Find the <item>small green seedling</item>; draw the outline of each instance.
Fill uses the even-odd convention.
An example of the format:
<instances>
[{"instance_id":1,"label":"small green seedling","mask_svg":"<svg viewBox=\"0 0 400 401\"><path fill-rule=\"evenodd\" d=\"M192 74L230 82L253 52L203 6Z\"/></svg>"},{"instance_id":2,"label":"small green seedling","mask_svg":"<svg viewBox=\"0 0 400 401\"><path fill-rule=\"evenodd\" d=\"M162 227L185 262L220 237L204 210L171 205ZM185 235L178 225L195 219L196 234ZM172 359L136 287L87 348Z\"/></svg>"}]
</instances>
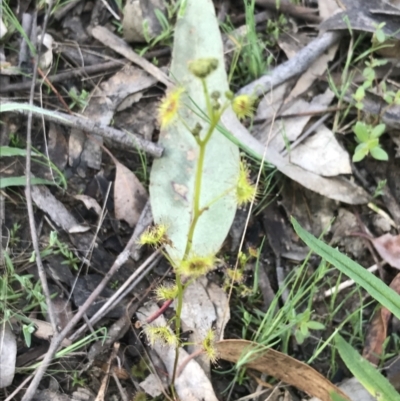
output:
<instances>
[{"instance_id":1,"label":"small green seedling","mask_svg":"<svg viewBox=\"0 0 400 401\"><path fill-rule=\"evenodd\" d=\"M29 323L31 324L23 324L22 327L23 334L25 342L27 347L30 348L31 345L32 335L36 330L36 329L33 323Z\"/></svg>"},{"instance_id":2,"label":"small green seedling","mask_svg":"<svg viewBox=\"0 0 400 401\"><path fill-rule=\"evenodd\" d=\"M374 198L376 198L382 195L383 195L383 190L385 187L387 183L387 182L386 178L385 180L381 180L379 181L377 186L374 192L373 197Z\"/></svg>"},{"instance_id":3,"label":"small green seedling","mask_svg":"<svg viewBox=\"0 0 400 401\"><path fill-rule=\"evenodd\" d=\"M387 23L383 22L379 24L373 24L373 25L376 29L376 30L373 36L373 42L375 41L379 44L381 44L385 42L387 38L386 35L383 30L386 24Z\"/></svg>"},{"instance_id":4,"label":"small green seedling","mask_svg":"<svg viewBox=\"0 0 400 401\"><path fill-rule=\"evenodd\" d=\"M383 150L379 143L379 137L385 132L386 126L385 124L379 124L374 127L372 125L361 122L359 120L353 128L353 131L356 136L356 140L359 144L356 148L352 159L354 163L362 160L370 153L372 157L377 160L388 161L388 155L385 150Z\"/></svg>"},{"instance_id":5,"label":"small green seedling","mask_svg":"<svg viewBox=\"0 0 400 401\"><path fill-rule=\"evenodd\" d=\"M84 109L88 104L88 102L89 92L83 89L80 94L77 91L73 86L68 93L72 101L70 105L69 106L70 109L72 109L77 105L78 105L80 109Z\"/></svg>"},{"instance_id":6,"label":"small green seedling","mask_svg":"<svg viewBox=\"0 0 400 401\"><path fill-rule=\"evenodd\" d=\"M291 318L291 323L295 325L294 335L298 344L303 344L305 340L310 336L310 330L325 330L325 325L321 323L316 321L310 320L311 316L311 310L306 310L305 312L298 314L292 319Z\"/></svg>"},{"instance_id":7,"label":"small green seedling","mask_svg":"<svg viewBox=\"0 0 400 401\"><path fill-rule=\"evenodd\" d=\"M372 87L376 78L376 73L375 69L386 64L387 60L383 59L377 60L379 59L373 59L365 62L366 67L364 69L362 74L364 78L364 81L362 85L358 87L356 91L353 95L354 100L357 101L355 105L357 109L362 110L364 106L363 102L365 98L366 94L366 90ZM385 88L382 87L383 92L386 93L386 85Z\"/></svg>"}]
</instances>

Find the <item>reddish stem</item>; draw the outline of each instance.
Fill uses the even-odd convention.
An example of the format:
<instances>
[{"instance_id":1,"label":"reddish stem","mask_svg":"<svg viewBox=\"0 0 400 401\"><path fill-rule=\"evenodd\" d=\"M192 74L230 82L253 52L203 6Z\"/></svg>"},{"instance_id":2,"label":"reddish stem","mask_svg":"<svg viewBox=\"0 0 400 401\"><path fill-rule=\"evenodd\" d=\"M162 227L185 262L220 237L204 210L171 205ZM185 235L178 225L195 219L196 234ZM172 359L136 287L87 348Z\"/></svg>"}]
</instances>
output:
<instances>
[{"instance_id":1,"label":"reddish stem","mask_svg":"<svg viewBox=\"0 0 400 401\"><path fill-rule=\"evenodd\" d=\"M172 300L167 300L160 308L159 310L154 313L146 319L146 323L148 323L148 324L152 322L165 312L168 307L172 304L173 300L171 299Z\"/></svg>"}]
</instances>

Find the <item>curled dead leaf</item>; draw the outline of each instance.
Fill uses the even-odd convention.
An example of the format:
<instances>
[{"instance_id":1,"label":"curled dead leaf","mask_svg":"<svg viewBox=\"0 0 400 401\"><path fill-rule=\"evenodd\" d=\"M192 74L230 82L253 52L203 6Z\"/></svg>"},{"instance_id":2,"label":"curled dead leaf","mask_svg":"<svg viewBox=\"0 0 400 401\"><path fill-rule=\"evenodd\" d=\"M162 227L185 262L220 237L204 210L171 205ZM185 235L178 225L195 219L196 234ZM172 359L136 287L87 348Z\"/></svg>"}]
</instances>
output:
<instances>
[{"instance_id":1,"label":"curled dead leaf","mask_svg":"<svg viewBox=\"0 0 400 401\"><path fill-rule=\"evenodd\" d=\"M394 236L388 233L376 238L371 238L371 241L379 255L390 265L395 268L400 269L400 235Z\"/></svg>"},{"instance_id":2,"label":"curled dead leaf","mask_svg":"<svg viewBox=\"0 0 400 401\"><path fill-rule=\"evenodd\" d=\"M220 358L235 363L246 358L247 362L244 366L267 374L294 386L303 391L324 401L333 401L330 394L333 392L337 393L345 400L351 401L342 391L310 366L275 350L261 346L254 342L243 340L224 340L218 342L216 345Z\"/></svg>"},{"instance_id":3,"label":"curled dead leaf","mask_svg":"<svg viewBox=\"0 0 400 401\"><path fill-rule=\"evenodd\" d=\"M148 198L147 192L134 173L122 164L115 160L116 167L116 176L114 186L114 199L115 217L119 220L125 220L129 225L131 227L135 226L146 203Z\"/></svg>"}]
</instances>

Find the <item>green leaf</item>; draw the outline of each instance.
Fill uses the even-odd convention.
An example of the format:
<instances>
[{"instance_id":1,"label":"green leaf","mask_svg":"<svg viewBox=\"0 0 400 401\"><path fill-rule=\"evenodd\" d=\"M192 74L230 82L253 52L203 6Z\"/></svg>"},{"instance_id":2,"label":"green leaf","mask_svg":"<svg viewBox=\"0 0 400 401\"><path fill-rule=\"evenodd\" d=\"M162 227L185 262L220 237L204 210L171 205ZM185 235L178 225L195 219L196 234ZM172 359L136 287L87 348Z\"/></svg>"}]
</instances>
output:
<instances>
[{"instance_id":1,"label":"green leaf","mask_svg":"<svg viewBox=\"0 0 400 401\"><path fill-rule=\"evenodd\" d=\"M2 189L11 186L25 186L26 184L26 176L20 176L18 177L2 177L0 180L0 189ZM39 184L48 185L56 185L56 183L55 182L39 178L32 177L31 180L31 184L34 185L41 185Z\"/></svg>"},{"instance_id":2,"label":"green leaf","mask_svg":"<svg viewBox=\"0 0 400 401\"><path fill-rule=\"evenodd\" d=\"M370 150L371 155L374 159L383 161L387 161L389 157L388 156L387 152L384 150L379 146L375 147Z\"/></svg>"},{"instance_id":3,"label":"green leaf","mask_svg":"<svg viewBox=\"0 0 400 401\"><path fill-rule=\"evenodd\" d=\"M378 146L379 146L379 139L377 138L370 138L368 141L367 146L368 144L368 149L370 150Z\"/></svg>"},{"instance_id":4,"label":"green leaf","mask_svg":"<svg viewBox=\"0 0 400 401\"><path fill-rule=\"evenodd\" d=\"M295 231L299 236L313 251L326 260L362 287L375 299L382 305L388 309L398 318L400 318L400 295L367 270L337 250L326 244L322 241L316 238L301 227L295 219L291 216L291 221Z\"/></svg>"},{"instance_id":5,"label":"green leaf","mask_svg":"<svg viewBox=\"0 0 400 401\"><path fill-rule=\"evenodd\" d=\"M365 158L369 151L367 146L365 146L361 149L357 150L358 146L352 158L352 160L354 163L362 160ZM364 143L363 145L365 145Z\"/></svg>"},{"instance_id":6,"label":"green leaf","mask_svg":"<svg viewBox=\"0 0 400 401\"><path fill-rule=\"evenodd\" d=\"M11 103L0 103L0 113L5 112L12 112L21 110L30 111L40 114L45 115L47 115L57 119L61 121L67 121L66 119L58 115L53 112L33 105L17 103L9 102Z\"/></svg>"},{"instance_id":7,"label":"green leaf","mask_svg":"<svg viewBox=\"0 0 400 401\"><path fill-rule=\"evenodd\" d=\"M295 336L296 342L300 345L304 342L305 338L305 337L301 331L300 330L296 330L295 332Z\"/></svg>"},{"instance_id":8,"label":"green leaf","mask_svg":"<svg viewBox=\"0 0 400 401\"><path fill-rule=\"evenodd\" d=\"M366 360L349 344L338 334L335 337L335 343L340 355L347 367L351 372L365 388L369 393L379 401L392 401L399 400L400 396L390 382L375 368Z\"/></svg>"},{"instance_id":9,"label":"green leaf","mask_svg":"<svg viewBox=\"0 0 400 401\"><path fill-rule=\"evenodd\" d=\"M315 321L309 321L307 324L308 328L312 330L323 330L325 329L325 325L319 322Z\"/></svg>"},{"instance_id":10,"label":"green leaf","mask_svg":"<svg viewBox=\"0 0 400 401\"><path fill-rule=\"evenodd\" d=\"M358 87L356 91L353 95L353 98L358 102L362 101L365 97L365 89L361 86L359 87Z\"/></svg>"},{"instance_id":11,"label":"green leaf","mask_svg":"<svg viewBox=\"0 0 400 401\"><path fill-rule=\"evenodd\" d=\"M379 124L372 129L371 133L371 137L374 138L378 138L385 132L386 126L386 125L382 123L383 124Z\"/></svg>"},{"instance_id":12,"label":"green leaf","mask_svg":"<svg viewBox=\"0 0 400 401\"><path fill-rule=\"evenodd\" d=\"M372 81L375 79L375 73L374 69L370 67L366 67L363 72L363 77L364 75L365 79L371 82Z\"/></svg>"},{"instance_id":13,"label":"green leaf","mask_svg":"<svg viewBox=\"0 0 400 401\"><path fill-rule=\"evenodd\" d=\"M384 93L383 96L384 101L389 104L392 104L394 100L393 94L392 96L390 93Z\"/></svg>"},{"instance_id":14,"label":"green leaf","mask_svg":"<svg viewBox=\"0 0 400 401\"><path fill-rule=\"evenodd\" d=\"M181 121L176 121L161 132L159 143L165 148L163 156L153 163L150 179L150 201L155 222L165 224L168 228L167 234L173 245L167 247L167 251L174 262L183 258L187 244L189 230L193 214L195 186L200 184L196 179L199 151L199 147L193 135ZM201 176L200 197L200 207L204 210L195 227L192 245L192 252L200 256L215 254L221 246L227 235L233 220L237 207L235 190L239 175L239 148L216 129L212 135L206 149L204 164ZM171 69L171 77L187 90L186 104L205 112L206 105L201 81L190 73L188 68L189 62L201 58L217 58L219 67L205 79L210 92L219 91L222 102L229 87L224 65L223 47L218 23L212 1L206 0L188 0L183 16L176 23ZM200 135L204 135L210 124L186 106L181 108L180 115L192 129L199 123L202 127ZM191 104L192 99L196 106Z\"/></svg>"},{"instance_id":15,"label":"green leaf","mask_svg":"<svg viewBox=\"0 0 400 401\"><path fill-rule=\"evenodd\" d=\"M365 123L358 121L353 127L353 131L356 135L360 142L367 142L369 138L369 131L368 127Z\"/></svg>"},{"instance_id":16,"label":"green leaf","mask_svg":"<svg viewBox=\"0 0 400 401\"><path fill-rule=\"evenodd\" d=\"M25 157L27 153L25 149L18 148L14 147L4 146L0 146L0 157L6 157L21 156ZM36 152L33 148L32 151L32 155L37 156L43 156L38 152Z\"/></svg>"},{"instance_id":17,"label":"green leaf","mask_svg":"<svg viewBox=\"0 0 400 401\"><path fill-rule=\"evenodd\" d=\"M386 38L386 36L384 32L380 29L378 29L375 34L375 36L378 42L381 43L385 42Z\"/></svg>"},{"instance_id":18,"label":"green leaf","mask_svg":"<svg viewBox=\"0 0 400 401\"><path fill-rule=\"evenodd\" d=\"M340 395L334 392L332 392L331 391L330 396L332 400L333 401L348 401L348 399L344 398Z\"/></svg>"}]
</instances>

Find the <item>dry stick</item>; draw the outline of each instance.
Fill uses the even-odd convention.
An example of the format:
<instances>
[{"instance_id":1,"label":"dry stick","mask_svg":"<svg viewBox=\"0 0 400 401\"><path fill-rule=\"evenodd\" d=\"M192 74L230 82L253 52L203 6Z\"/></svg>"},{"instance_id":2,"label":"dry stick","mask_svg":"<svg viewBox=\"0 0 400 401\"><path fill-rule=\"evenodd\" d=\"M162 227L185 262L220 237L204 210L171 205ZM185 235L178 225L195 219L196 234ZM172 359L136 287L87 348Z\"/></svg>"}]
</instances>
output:
<instances>
[{"instance_id":1,"label":"dry stick","mask_svg":"<svg viewBox=\"0 0 400 401\"><path fill-rule=\"evenodd\" d=\"M121 396L122 400L123 401L129 401L128 397L126 393L126 391L121 384L119 379L114 370L112 370L111 374L114 379L115 382L117 386Z\"/></svg>"},{"instance_id":2,"label":"dry stick","mask_svg":"<svg viewBox=\"0 0 400 401\"><path fill-rule=\"evenodd\" d=\"M44 81L51 89L55 94L68 113L68 114L72 115L72 112L67 104L64 99L57 90L48 79L42 70L38 67L38 73L40 74ZM33 79L32 82L34 82Z\"/></svg>"},{"instance_id":3,"label":"dry stick","mask_svg":"<svg viewBox=\"0 0 400 401\"><path fill-rule=\"evenodd\" d=\"M325 32L323 35L318 37L298 52L294 57L275 68L271 73L260 78L239 90L238 94L244 94L261 96L286 81L305 72L312 63L331 46L337 42L342 37L343 33L339 32Z\"/></svg>"},{"instance_id":4,"label":"dry stick","mask_svg":"<svg viewBox=\"0 0 400 401\"><path fill-rule=\"evenodd\" d=\"M129 133L129 134L119 130L97 122L94 122L84 117L75 115L69 115L65 113L53 111L49 114L42 114L41 112L33 110L32 112L21 109L27 105L23 103L12 103L22 107L14 112L16 112L23 114L30 114L44 119L48 121L52 121L58 124L62 124L85 131L93 133L127 146L142 150L150 154L155 157L160 157L163 151L162 147L135 134ZM0 98L0 102L4 103L4 99Z\"/></svg>"},{"instance_id":5,"label":"dry stick","mask_svg":"<svg viewBox=\"0 0 400 401\"><path fill-rule=\"evenodd\" d=\"M324 291L323 295L319 297L317 297L317 300L322 300L332 295L333 294L337 294L341 291L355 284L354 280L349 279L339 284L337 287L331 288L328 290ZM370 267L365 270L367 270L372 273L378 270L379 266L383 263L379 263L379 265L375 264Z\"/></svg>"},{"instance_id":6,"label":"dry stick","mask_svg":"<svg viewBox=\"0 0 400 401\"><path fill-rule=\"evenodd\" d=\"M164 84L168 87L173 87L173 84L166 74L157 67L148 61L144 58L135 53L127 43L104 27L97 26L92 29L92 36L99 41L113 50L126 57L126 58L142 68L151 75Z\"/></svg>"},{"instance_id":7,"label":"dry stick","mask_svg":"<svg viewBox=\"0 0 400 401\"><path fill-rule=\"evenodd\" d=\"M309 22L319 24L322 20L322 18L314 14L319 10L306 7L293 5L294 4L285 3L281 1L279 3L279 7L277 7L277 0L256 0L256 4L257 4L270 10L284 13L296 18L299 18Z\"/></svg>"},{"instance_id":8,"label":"dry stick","mask_svg":"<svg viewBox=\"0 0 400 401\"><path fill-rule=\"evenodd\" d=\"M60 346L62 341L79 321L87 310L104 289L111 278L128 259L130 255L130 249L132 245L132 238L127 244L123 252L118 256L108 272L96 288L81 307L79 308L77 312L64 329L57 335L53 337L48 350L44 358L42 363L38 368L35 374L35 376L21 401L30 401L34 395L37 388L42 378L54 355ZM149 264L148 259L142 264Z\"/></svg>"},{"instance_id":9,"label":"dry stick","mask_svg":"<svg viewBox=\"0 0 400 401\"><path fill-rule=\"evenodd\" d=\"M27 126L26 153L26 186L25 191L30 229L32 242L35 254L36 263L40 280L45 298L49 316L53 332L57 334L57 322L53 307L51 300L51 296L47 281L46 275L41 258L34 215L31 188L31 161L32 139L32 114L30 111L28 115ZM38 64L44 35L41 35L41 40L39 44L37 53L35 57L34 66L34 71L29 101L29 105L33 106L34 90L34 85L38 72ZM46 12L43 28L43 32L45 33L52 5L52 0L50 0L48 4L48 8Z\"/></svg>"},{"instance_id":10,"label":"dry stick","mask_svg":"<svg viewBox=\"0 0 400 401\"><path fill-rule=\"evenodd\" d=\"M104 401L104 398L107 387L109 380L111 368L111 365L116 356L120 346L120 343L115 343L111 353L107 362L107 368L102 380L101 385L96 398L95 401Z\"/></svg>"},{"instance_id":11,"label":"dry stick","mask_svg":"<svg viewBox=\"0 0 400 401\"><path fill-rule=\"evenodd\" d=\"M107 61L103 63L84 67L80 67L52 75L47 77L48 80L53 83L64 82L72 78L93 75L105 71L109 73L118 68L122 68L125 66L131 64L122 59L120 60L115 60ZM4 93L27 90L31 88L31 82L21 82L0 86L0 93ZM162 48L157 50L151 51L143 56L146 59L151 59L154 57L158 57L170 54L170 48ZM42 81L36 81L35 86L41 85Z\"/></svg>"}]
</instances>

